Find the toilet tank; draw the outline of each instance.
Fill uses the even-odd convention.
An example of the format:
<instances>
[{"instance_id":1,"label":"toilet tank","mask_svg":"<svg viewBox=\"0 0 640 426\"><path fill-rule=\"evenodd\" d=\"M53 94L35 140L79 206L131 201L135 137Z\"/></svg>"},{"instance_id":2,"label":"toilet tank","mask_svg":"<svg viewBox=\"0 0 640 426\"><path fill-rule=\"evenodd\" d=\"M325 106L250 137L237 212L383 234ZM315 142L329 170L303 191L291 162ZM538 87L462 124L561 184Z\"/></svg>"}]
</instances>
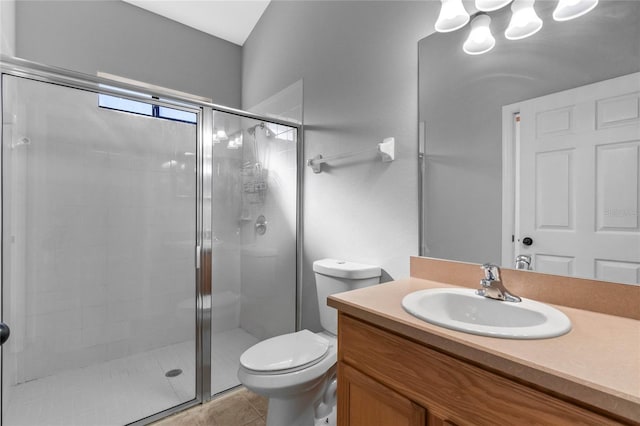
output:
<instances>
[{"instance_id":1,"label":"toilet tank","mask_svg":"<svg viewBox=\"0 0 640 426\"><path fill-rule=\"evenodd\" d=\"M356 263L333 259L323 259L313 262L313 268L315 275L318 301L321 325L323 329L337 336L337 311L333 308L327 306L327 297L333 294L366 287L380 283L381 268L378 266Z\"/></svg>"}]
</instances>

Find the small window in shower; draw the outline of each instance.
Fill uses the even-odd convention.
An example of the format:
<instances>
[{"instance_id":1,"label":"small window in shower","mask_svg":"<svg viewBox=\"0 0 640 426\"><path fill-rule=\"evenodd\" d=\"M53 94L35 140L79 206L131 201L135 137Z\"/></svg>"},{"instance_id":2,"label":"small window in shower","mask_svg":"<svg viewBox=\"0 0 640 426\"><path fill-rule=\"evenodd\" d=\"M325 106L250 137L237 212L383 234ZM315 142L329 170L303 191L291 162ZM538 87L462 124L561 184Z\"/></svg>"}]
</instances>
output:
<instances>
[{"instance_id":1,"label":"small window in shower","mask_svg":"<svg viewBox=\"0 0 640 426\"><path fill-rule=\"evenodd\" d=\"M144 115L153 116L153 105L146 103L104 94L98 94L98 105L103 108L111 109Z\"/></svg>"},{"instance_id":2,"label":"small window in shower","mask_svg":"<svg viewBox=\"0 0 640 426\"><path fill-rule=\"evenodd\" d=\"M196 114L191 112L165 107L160 106L157 108L158 112L158 117L173 120L196 124L197 118Z\"/></svg>"},{"instance_id":3,"label":"small window in shower","mask_svg":"<svg viewBox=\"0 0 640 426\"><path fill-rule=\"evenodd\" d=\"M198 116L194 113L138 101L122 98L115 96L103 94L98 94L98 105L103 108L144 115L176 121L195 124Z\"/></svg>"}]
</instances>

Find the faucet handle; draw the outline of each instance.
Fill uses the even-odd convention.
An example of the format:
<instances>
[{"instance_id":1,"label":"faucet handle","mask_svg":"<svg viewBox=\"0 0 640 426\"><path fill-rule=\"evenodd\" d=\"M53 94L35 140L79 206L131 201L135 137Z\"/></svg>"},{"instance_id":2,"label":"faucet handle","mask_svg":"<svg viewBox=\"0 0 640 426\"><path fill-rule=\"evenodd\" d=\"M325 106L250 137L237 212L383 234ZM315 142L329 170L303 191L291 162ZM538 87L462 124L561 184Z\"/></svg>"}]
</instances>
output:
<instances>
[{"instance_id":1,"label":"faucet handle","mask_svg":"<svg viewBox=\"0 0 640 426\"><path fill-rule=\"evenodd\" d=\"M498 266L490 263L486 263L481 266L481 267L484 271L486 280L495 281L500 281L500 270Z\"/></svg>"}]
</instances>

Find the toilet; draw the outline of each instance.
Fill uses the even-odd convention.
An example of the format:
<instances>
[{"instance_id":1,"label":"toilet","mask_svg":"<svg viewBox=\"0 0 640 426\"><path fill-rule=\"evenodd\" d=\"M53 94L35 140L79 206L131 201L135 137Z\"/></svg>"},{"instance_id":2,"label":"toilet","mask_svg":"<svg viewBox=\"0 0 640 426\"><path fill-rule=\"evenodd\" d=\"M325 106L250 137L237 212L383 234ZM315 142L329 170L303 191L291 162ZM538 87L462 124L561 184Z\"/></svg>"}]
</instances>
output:
<instances>
[{"instance_id":1,"label":"toilet","mask_svg":"<svg viewBox=\"0 0 640 426\"><path fill-rule=\"evenodd\" d=\"M323 259L314 262L313 267L315 273L320 321L324 331L316 333L305 330L278 336L260 342L248 349L241 355L238 376L241 383L249 389L268 398L267 426L311 426L330 417L336 404L337 318L336 310L327 306L326 301L327 297L332 294L375 285L379 283L381 272L380 267L331 259Z\"/></svg>"}]
</instances>

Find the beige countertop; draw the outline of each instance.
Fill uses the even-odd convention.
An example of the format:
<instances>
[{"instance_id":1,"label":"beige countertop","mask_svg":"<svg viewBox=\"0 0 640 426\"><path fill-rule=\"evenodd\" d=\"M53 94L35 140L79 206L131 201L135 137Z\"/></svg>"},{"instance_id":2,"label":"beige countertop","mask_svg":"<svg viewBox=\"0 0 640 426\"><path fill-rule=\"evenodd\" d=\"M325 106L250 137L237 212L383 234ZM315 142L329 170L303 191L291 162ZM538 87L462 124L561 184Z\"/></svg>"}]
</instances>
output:
<instances>
[{"instance_id":1,"label":"beige countertop","mask_svg":"<svg viewBox=\"0 0 640 426\"><path fill-rule=\"evenodd\" d=\"M405 312L400 303L404 296L414 291L432 288L455 287L444 283L423 279L409 278L358 290L337 294L329 297L328 304L342 312L495 371L589 406L598 411L602 411L640 422L640 321L633 319L562 306L554 305L568 316L572 323L572 330L567 334L556 338L536 340L515 340L494 338L474 335L447 329L424 322Z\"/></svg>"}]
</instances>

